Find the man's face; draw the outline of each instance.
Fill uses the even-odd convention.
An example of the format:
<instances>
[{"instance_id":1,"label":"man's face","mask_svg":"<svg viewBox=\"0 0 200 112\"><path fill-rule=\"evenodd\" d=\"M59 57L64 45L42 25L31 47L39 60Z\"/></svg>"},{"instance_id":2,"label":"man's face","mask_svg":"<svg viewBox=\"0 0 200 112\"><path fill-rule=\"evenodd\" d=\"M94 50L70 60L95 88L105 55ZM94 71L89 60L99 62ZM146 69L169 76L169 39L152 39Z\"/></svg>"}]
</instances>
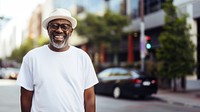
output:
<instances>
[{"instance_id":1,"label":"man's face","mask_svg":"<svg viewBox=\"0 0 200 112\"><path fill-rule=\"evenodd\" d=\"M62 19L57 19L50 21L48 24L47 31L48 29L48 34L50 38L50 45L56 49L64 49L68 47L68 43L67 42L69 37L70 37L73 30L71 26L71 24L68 20Z\"/></svg>"}]
</instances>

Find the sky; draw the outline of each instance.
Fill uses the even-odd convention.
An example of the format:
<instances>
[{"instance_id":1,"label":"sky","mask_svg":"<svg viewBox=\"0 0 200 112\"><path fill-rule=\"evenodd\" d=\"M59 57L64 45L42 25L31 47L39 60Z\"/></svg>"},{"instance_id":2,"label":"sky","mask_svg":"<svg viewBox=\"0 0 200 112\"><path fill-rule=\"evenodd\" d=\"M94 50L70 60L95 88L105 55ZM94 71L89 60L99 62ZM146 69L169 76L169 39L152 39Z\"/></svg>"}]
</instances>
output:
<instances>
[{"instance_id":1,"label":"sky","mask_svg":"<svg viewBox=\"0 0 200 112\"><path fill-rule=\"evenodd\" d=\"M0 0L0 15L11 17L22 17L22 18L27 16L31 14L34 8L40 3L44 2L44 0Z\"/></svg>"},{"instance_id":2,"label":"sky","mask_svg":"<svg viewBox=\"0 0 200 112\"><path fill-rule=\"evenodd\" d=\"M104 11L105 10L105 6L106 4L104 0L84 0L89 2L90 3L86 3L86 6L87 10L91 11L92 12ZM120 4L122 0L110 0L109 2L110 8L114 11L119 12L120 8Z\"/></svg>"}]
</instances>

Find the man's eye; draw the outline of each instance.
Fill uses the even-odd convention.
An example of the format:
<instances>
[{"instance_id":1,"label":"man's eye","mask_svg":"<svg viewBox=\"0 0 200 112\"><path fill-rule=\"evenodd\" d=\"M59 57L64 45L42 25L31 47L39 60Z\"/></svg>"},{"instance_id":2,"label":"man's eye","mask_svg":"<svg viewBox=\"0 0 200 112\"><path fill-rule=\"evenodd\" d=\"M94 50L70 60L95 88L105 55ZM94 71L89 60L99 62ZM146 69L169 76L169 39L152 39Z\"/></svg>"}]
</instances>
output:
<instances>
[{"instance_id":1,"label":"man's eye","mask_svg":"<svg viewBox=\"0 0 200 112\"><path fill-rule=\"evenodd\" d=\"M58 29L59 25L55 24L52 24L50 27L53 29Z\"/></svg>"},{"instance_id":2,"label":"man's eye","mask_svg":"<svg viewBox=\"0 0 200 112\"><path fill-rule=\"evenodd\" d=\"M70 25L66 24L50 24L49 27L50 29L55 30L59 29L59 26L63 31L67 31L72 27Z\"/></svg>"},{"instance_id":3,"label":"man's eye","mask_svg":"<svg viewBox=\"0 0 200 112\"><path fill-rule=\"evenodd\" d=\"M55 24L51 24L48 26L52 29L58 29L59 25Z\"/></svg>"},{"instance_id":4,"label":"man's eye","mask_svg":"<svg viewBox=\"0 0 200 112\"><path fill-rule=\"evenodd\" d=\"M70 28L69 27L68 25L63 25L65 24L61 25L61 28L66 30Z\"/></svg>"}]
</instances>

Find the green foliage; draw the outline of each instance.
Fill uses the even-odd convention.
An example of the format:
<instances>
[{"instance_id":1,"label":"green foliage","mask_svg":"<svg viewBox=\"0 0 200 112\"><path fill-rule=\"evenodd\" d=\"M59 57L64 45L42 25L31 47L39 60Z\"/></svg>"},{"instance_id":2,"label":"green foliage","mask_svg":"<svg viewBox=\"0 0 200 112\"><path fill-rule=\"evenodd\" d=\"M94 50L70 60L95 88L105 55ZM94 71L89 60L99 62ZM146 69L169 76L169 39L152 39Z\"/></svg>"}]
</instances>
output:
<instances>
[{"instance_id":1,"label":"green foliage","mask_svg":"<svg viewBox=\"0 0 200 112\"><path fill-rule=\"evenodd\" d=\"M122 36L123 32L122 31L123 27L125 27L130 22L127 17L117 14L110 12L112 11L107 10L104 16L104 19L107 25L107 26L109 29L106 33L107 37L111 37L109 38L111 42L116 41L118 42Z\"/></svg>"},{"instance_id":2,"label":"green foliage","mask_svg":"<svg viewBox=\"0 0 200 112\"><path fill-rule=\"evenodd\" d=\"M20 47L21 48L17 49L13 50L13 51L10 57L8 58L14 60L15 60L19 62L22 62L22 59L25 54L34 47L34 43L33 39L27 38L24 42Z\"/></svg>"},{"instance_id":3,"label":"green foliage","mask_svg":"<svg viewBox=\"0 0 200 112\"><path fill-rule=\"evenodd\" d=\"M49 38L40 36L37 40L37 46L42 46L49 43Z\"/></svg>"},{"instance_id":4,"label":"green foliage","mask_svg":"<svg viewBox=\"0 0 200 112\"><path fill-rule=\"evenodd\" d=\"M112 46L112 44L118 44L122 36L123 32L122 30L124 26L129 25L127 24L131 21L125 16L123 16L119 14L114 13L109 10L107 10L105 14L102 16L96 16L98 15L88 13L85 19L81 20L78 20L78 25L76 29L76 30L80 36L82 36L88 38L90 43L99 50L100 43L104 43L108 46Z\"/></svg>"},{"instance_id":5,"label":"green foliage","mask_svg":"<svg viewBox=\"0 0 200 112\"><path fill-rule=\"evenodd\" d=\"M161 33L159 39L160 47L157 52L157 56L160 63L159 69L158 70L159 74L165 77L172 78L179 78L188 75L192 74L193 71L195 66L194 53L195 47L191 40L190 39L191 33L190 35L189 31L191 27L187 24L186 20L187 16L186 14L180 14L180 16L177 15L177 11L176 7L172 5L172 0L167 0L167 1L164 5L164 10L166 14L165 19L164 31Z\"/></svg>"},{"instance_id":6,"label":"green foliage","mask_svg":"<svg viewBox=\"0 0 200 112\"><path fill-rule=\"evenodd\" d=\"M107 39L105 38L106 36L104 32L106 30L107 30L106 24L105 21L102 21L102 17L94 15L95 14L87 14L87 16L84 20L80 20L78 21L78 25L76 29L76 30L78 33L80 35L88 38L89 40L90 41L96 45L99 46L100 43L99 43L102 38Z\"/></svg>"}]
</instances>

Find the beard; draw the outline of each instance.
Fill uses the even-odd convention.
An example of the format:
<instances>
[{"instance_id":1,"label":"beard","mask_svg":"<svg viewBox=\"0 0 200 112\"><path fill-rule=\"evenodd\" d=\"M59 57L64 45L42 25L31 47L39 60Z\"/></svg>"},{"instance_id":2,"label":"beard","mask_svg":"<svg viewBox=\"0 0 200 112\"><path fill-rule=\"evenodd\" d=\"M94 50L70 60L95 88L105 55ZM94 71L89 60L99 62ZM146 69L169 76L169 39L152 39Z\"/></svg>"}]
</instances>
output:
<instances>
[{"instance_id":1,"label":"beard","mask_svg":"<svg viewBox=\"0 0 200 112\"><path fill-rule=\"evenodd\" d=\"M51 36L50 40L50 44L57 49L61 49L66 47L67 45L68 47L68 43L67 43L69 36L68 35L66 36Z\"/></svg>"}]
</instances>

